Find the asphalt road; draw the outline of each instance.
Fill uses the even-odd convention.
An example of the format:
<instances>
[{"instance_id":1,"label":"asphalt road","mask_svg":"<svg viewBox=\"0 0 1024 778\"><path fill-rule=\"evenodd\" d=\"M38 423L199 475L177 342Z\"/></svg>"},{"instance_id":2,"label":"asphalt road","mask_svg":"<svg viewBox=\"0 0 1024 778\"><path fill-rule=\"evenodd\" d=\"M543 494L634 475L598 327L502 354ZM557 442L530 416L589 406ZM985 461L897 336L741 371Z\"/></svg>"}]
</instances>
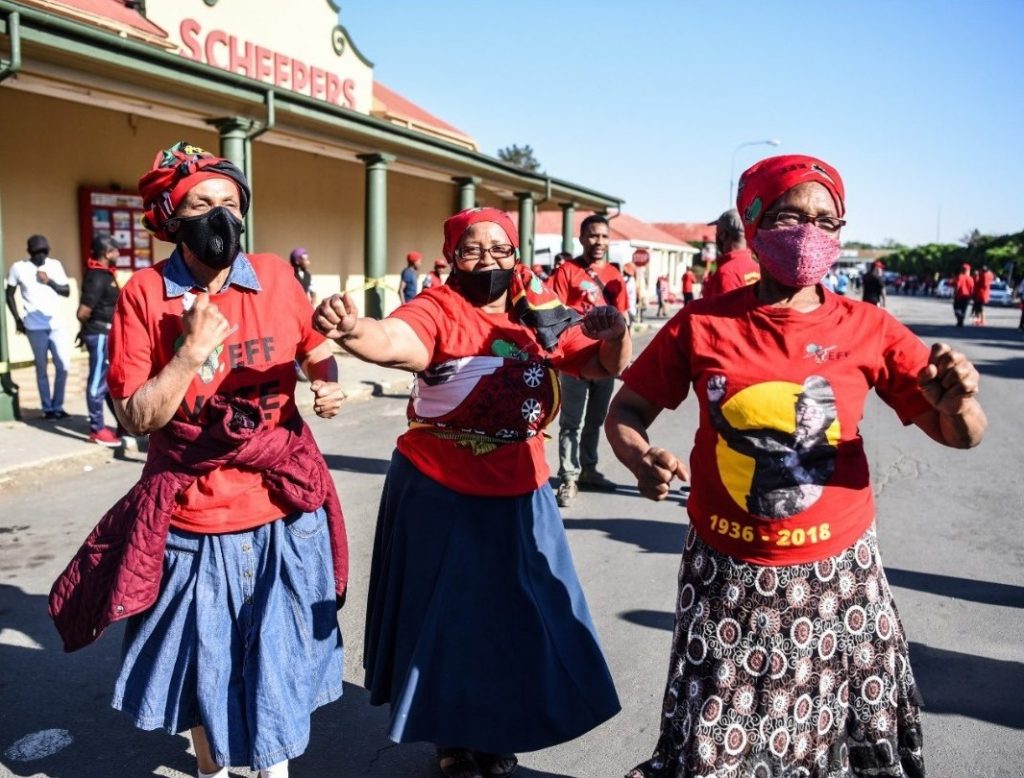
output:
<instances>
[{"instance_id":1,"label":"asphalt road","mask_svg":"<svg viewBox=\"0 0 1024 778\"><path fill-rule=\"evenodd\" d=\"M953 329L950 305L943 300L895 298L889 308L929 341L944 339L967 352L983 373L982 399L990 420L989 436L971 452L946 450L901 424L877 398L869 402L862 427L877 492L882 553L912 647L912 664L925 698L926 757L930 776L985 778L1024 775L1024 542L1019 524L1024 504L1020 442L1024 437L1020 395L1024 373L1024 333L1017 331L1018 309L991 310L989 327ZM35 473L0 494L0 775L81 778L194 775L187 737L135 731L108 704L118 662L122 628L114 627L90 648L65 656L45 610L48 588L100 514L136 480L141 464L115 461L85 472L81 465ZM572 549L622 700L623 710L614 720L574 742L522 757L524 778L618 776L647 756L655 740L670 642L676 571L686 524L681 498L658 504L641 499L605 446L601 468L623 486L616 495L584 494L564 518ZM379 491L393 444L404 424L404 398L387 396L347 408L336 420L311 422L343 496L351 539L353 576L349 603L340 615L347 653L347 682L343 700L316 713L309 752L292 763L292 776L436 776L431 747L422 744L395 746L385 739L386 711L370 707L360 683L364 599ZM656 442L685 455L695 430L695 403L688 402L676 413L660 417L652 434Z\"/></svg>"}]
</instances>

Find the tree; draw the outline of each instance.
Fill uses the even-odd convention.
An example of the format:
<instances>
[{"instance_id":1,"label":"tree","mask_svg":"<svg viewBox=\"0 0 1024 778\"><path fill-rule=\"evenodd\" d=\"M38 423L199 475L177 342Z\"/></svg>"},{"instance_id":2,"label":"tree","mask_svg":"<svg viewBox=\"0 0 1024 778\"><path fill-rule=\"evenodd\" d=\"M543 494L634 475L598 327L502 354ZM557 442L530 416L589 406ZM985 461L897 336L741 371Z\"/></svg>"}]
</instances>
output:
<instances>
[{"instance_id":1,"label":"tree","mask_svg":"<svg viewBox=\"0 0 1024 778\"><path fill-rule=\"evenodd\" d=\"M535 157L532 147L528 144L521 147L515 144L498 150L497 155L500 160L520 168L528 172L533 173L540 171L541 165Z\"/></svg>"}]
</instances>

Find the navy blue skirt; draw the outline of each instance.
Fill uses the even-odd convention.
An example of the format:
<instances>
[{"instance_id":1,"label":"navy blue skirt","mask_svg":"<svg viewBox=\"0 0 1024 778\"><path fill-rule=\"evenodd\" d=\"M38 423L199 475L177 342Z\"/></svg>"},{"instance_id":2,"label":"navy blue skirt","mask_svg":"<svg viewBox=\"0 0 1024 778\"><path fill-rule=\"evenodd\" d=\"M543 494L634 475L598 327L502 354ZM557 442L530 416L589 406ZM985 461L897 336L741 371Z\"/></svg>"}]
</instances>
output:
<instances>
[{"instance_id":1,"label":"navy blue skirt","mask_svg":"<svg viewBox=\"0 0 1024 778\"><path fill-rule=\"evenodd\" d=\"M575 738L614 716L621 707L575 571L554 495L548 485L520 497L489 498L458 494L419 472L404 456L395 451L386 480L377 523L367 610L364 664L372 705L391 704L391 739L397 742L422 741L495 753L539 750Z\"/></svg>"}]
</instances>

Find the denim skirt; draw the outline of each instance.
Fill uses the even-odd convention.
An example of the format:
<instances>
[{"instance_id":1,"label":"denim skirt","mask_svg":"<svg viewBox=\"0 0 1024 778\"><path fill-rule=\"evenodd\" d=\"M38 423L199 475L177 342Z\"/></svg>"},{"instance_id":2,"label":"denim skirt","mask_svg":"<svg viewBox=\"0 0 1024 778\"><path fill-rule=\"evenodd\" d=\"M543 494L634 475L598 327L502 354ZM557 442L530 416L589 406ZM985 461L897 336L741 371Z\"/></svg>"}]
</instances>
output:
<instances>
[{"instance_id":1,"label":"denim skirt","mask_svg":"<svg viewBox=\"0 0 1024 778\"><path fill-rule=\"evenodd\" d=\"M171 529L167 538L160 594L152 608L128 621L124 640L122 668L115 687L113 706L129 715L138 728L174 733L204 725L214 759L222 766L250 766L256 770L302 754L309 743L311 711L342 695L343 647L337 620L330 539L324 510L309 513L297 513L247 531L224 534L198 534Z\"/></svg>"},{"instance_id":2,"label":"denim skirt","mask_svg":"<svg viewBox=\"0 0 1024 778\"><path fill-rule=\"evenodd\" d=\"M561 518L549 485L517 497L483 497L458 494L418 471L404 456L395 451L386 481L377 524L368 601L364 661L371 704L391 706L390 738L398 742L422 741L495 753L537 750L573 739L613 717L621 707L572 560Z\"/></svg>"}]
</instances>

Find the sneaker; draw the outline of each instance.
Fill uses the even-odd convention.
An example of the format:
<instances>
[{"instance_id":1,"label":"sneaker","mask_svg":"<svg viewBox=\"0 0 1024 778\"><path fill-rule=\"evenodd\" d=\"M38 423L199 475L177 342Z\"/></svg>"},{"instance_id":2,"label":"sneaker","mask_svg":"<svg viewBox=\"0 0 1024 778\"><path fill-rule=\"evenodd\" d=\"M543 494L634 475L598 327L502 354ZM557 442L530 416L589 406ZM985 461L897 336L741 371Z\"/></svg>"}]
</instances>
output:
<instances>
[{"instance_id":1,"label":"sneaker","mask_svg":"<svg viewBox=\"0 0 1024 778\"><path fill-rule=\"evenodd\" d=\"M90 432L89 440L100 445L112 448L116 448L121 446L123 441L111 429L104 427L97 431Z\"/></svg>"},{"instance_id":2,"label":"sneaker","mask_svg":"<svg viewBox=\"0 0 1024 778\"><path fill-rule=\"evenodd\" d=\"M607 478L597 470L583 470L579 477L579 484L585 489L609 492L615 492L618 486L612 481Z\"/></svg>"},{"instance_id":3,"label":"sneaker","mask_svg":"<svg viewBox=\"0 0 1024 778\"><path fill-rule=\"evenodd\" d=\"M570 480L563 480L556 493L557 504L561 507L565 508L570 507L577 496L578 492L578 487L576 481Z\"/></svg>"}]
</instances>

